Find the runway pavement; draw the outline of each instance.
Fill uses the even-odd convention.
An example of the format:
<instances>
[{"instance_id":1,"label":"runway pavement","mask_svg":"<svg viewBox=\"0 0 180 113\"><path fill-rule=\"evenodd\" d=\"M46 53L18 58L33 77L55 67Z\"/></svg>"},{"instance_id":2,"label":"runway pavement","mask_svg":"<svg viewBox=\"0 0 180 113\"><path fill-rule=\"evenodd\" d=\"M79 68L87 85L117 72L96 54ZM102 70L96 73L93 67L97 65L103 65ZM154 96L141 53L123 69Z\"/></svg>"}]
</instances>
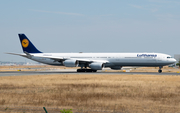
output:
<instances>
[{"instance_id":1,"label":"runway pavement","mask_svg":"<svg viewBox=\"0 0 180 113\"><path fill-rule=\"evenodd\" d=\"M96 72L89 72L87 73L83 72L77 73L76 70L72 69L69 69L67 70L50 71L12 71L0 72L0 76L18 76L33 75L46 75L61 74L117 74L124 75L122 74L129 75L172 75L179 76L180 74L180 73L169 73L163 72L165 73L161 72L163 73L153 72L103 72L99 71L95 73Z\"/></svg>"}]
</instances>

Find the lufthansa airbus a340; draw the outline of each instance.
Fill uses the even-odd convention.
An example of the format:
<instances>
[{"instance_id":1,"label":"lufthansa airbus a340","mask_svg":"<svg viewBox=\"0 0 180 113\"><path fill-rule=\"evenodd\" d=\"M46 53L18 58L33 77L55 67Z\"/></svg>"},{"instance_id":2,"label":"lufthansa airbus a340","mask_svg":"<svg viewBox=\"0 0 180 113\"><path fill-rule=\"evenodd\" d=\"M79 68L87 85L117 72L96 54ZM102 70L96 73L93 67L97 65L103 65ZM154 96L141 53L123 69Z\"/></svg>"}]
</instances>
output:
<instances>
[{"instance_id":1,"label":"lufthansa airbus a340","mask_svg":"<svg viewBox=\"0 0 180 113\"><path fill-rule=\"evenodd\" d=\"M159 68L158 72L161 73L162 71L163 66L169 65L174 63L177 61L169 55L160 53L44 53L38 50L32 43L25 35L26 34L18 34L19 36L22 47L24 53L20 54L12 53L7 53L10 54L17 55L42 63L52 65L62 66L71 67L80 67L80 69L77 69L77 72L96 72L97 70L101 70L106 67L108 67L115 70L119 70L124 66L130 66L155 67L159 67Z\"/></svg>"}]
</instances>

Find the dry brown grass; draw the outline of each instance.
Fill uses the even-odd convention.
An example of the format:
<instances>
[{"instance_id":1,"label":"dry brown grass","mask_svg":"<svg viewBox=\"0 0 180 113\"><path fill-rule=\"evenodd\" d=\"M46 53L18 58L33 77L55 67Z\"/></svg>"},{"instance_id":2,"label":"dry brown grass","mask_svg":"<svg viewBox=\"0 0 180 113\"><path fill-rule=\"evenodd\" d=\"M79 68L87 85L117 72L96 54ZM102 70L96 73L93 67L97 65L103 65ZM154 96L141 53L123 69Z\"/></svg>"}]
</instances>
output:
<instances>
[{"instance_id":1,"label":"dry brown grass","mask_svg":"<svg viewBox=\"0 0 180 113\"><path fill-rule=\"evenodd\" d=\"M21 65L19 66L0 66L0 72L7 71L20 71L18 70L25 71L40 71L55 70L71 69L77 69L80 67L72 67L74 68L70 67L58 66L42 65ZM158 69L160 68L156 67L140 67L136 68L132 68L130 71L130 72L158 72ZM166 72L173 73L171 72L180 73L180 68L176 68L172 67L164 66L162 69L163 72ZM103 72L125 72L125 70L111 70L105 68L105 69L101 71ZM127 70L128 72L129 70L128 68Z\"/></svg>"},{"instance_id":2,"label":"dry brown grass","mask_svg":"<svg viewBox=\"0 0 180 113\"><path fill-rule=\"evenodd\" d=\"M106 75L76 74L72 75L64 74L59 75L48 75L26 76L18 76L0 77L0 106L39 106L56 107L78 109L91 109L89 108L98 109L104 109L111 110L115 109L120 111L135 112L180 112L180 76L171 76L139 75Z\"/></svg>"},{"instance_id":3,"label":"dry brown grass","mask_svg":"<svg viewBox=\"0 0 180 113\"><path fill-rule=\"evenodd\" d=\"M69 67L59 66L43 65L20 65L18 66L0 66L0 72L7 71L19 71L17 70L26 71L36 71L51 70L66 69L77 69L77 67L72 67L74 68Z\"/></svg>"},{"instance_id":4,"label":"dry brown grass","mask_svg":"<svg viewBox=\"0 0 180 113\"><path fill-rule=\"evenodd\" d=\"M125 71L130 72L158 72L159 67L138 67L136 68L130 68L132 69L128 68L130 69L115 70L104 69L103 72L127 72ZM162 68L162 71L168 73L180 73L180 69L178 68L170 67L166 66Z\"/></svg>"},{"instance_id":5,"label":"dry brown grass","mask_svg":"<svg viewBox=\"0 0 180 113\"><path fill-rule=\"evenodd\" d=\"M142 68L137 68L132 70L131 72L158 72L159 67L140 67ZM177 68L165 66L162 68L163 73L164 72L178 72L179 74L180 70L179 68Z\"/></svg>"}]
</instances>

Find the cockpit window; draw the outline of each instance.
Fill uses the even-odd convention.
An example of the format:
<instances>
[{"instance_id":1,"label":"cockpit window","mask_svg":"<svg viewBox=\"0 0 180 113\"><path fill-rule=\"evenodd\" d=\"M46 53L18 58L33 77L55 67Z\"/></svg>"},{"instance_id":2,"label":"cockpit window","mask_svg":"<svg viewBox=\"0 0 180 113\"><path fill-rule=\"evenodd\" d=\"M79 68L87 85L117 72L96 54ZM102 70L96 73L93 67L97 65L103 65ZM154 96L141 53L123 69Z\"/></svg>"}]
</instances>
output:
<instances>
[{"instance_id":1,"label":"cockpit window","mask_svg":"<svg viewBox=\"0 0 180 113\"><path fill-rule=\"evenodd\" d=\"M169 56L166 58L170 59L168 58L173 58Z\"/></svg>"}]
</instances>

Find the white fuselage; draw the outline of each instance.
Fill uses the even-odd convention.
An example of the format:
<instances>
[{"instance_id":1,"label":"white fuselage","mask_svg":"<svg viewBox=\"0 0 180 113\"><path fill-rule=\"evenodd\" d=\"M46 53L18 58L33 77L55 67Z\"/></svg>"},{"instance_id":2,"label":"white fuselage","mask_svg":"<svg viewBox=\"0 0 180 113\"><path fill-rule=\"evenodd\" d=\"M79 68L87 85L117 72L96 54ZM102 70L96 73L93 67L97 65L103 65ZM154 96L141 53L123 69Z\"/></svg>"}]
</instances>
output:
<instances>
[{"instance_id":1,"label":"white fuselage","mask_svg":"<svg viewBox=\"0 0 180 113\"><path fill-rule=\"evenodd\" d=\"M177 61L169 55L160 53L37 53L35 54L30 54L33 56L29 58L35 61L51 65L56 65L63 66L63 63L56 60L52 60L54 59L50 57L59 57L65 59L72 59L76 60L80 59L83 60L87 60L95 62L105 62L105 67L125 66L143 66L152 67L163 66L175 63Z\"/></svg>"},{"instance_id":2,"label":"white fuselage","mask_svg":"<svg viewBox=\"0 0 180 113\"><path fill-rule=\"evenodd\" d=\"M101 70L105 67L110 67L110 68L115 70L119 70L124 66L140 66L155 67L159 67L159 68L158 72L161 73L162 72L161 68L166 65L172 64L176 62L176 60L169 55L160 53L44 53L38 50L26 36L25 34L18 34L21 44L24 54L11 53L7 53L9 54L22 56L41 63L52 65L62 66L71 67L81 67L81 69L77 69L77 72L97 72L97 70Z\"/></svg>"}]
</instances>

